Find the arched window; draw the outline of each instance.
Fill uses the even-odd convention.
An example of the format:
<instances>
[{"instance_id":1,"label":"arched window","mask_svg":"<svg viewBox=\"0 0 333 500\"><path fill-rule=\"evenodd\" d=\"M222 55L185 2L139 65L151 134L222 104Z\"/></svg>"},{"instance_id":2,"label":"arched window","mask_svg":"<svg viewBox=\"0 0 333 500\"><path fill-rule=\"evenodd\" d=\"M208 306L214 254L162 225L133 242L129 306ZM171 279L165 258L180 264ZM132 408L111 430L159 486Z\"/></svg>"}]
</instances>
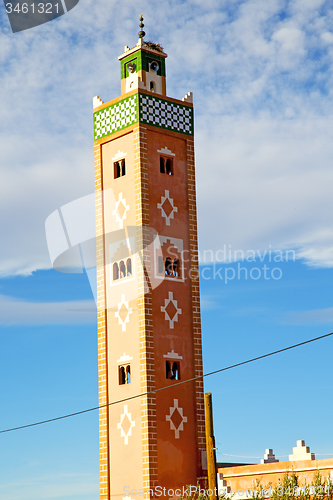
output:
<instances>
[{"instance_id":1,"label":"arched window","mask_svg":"<svg viewBox=\"0 0 333 500\"><path fill-rule=\"evenodd\" d=\"M113 279L114 281L119 279L119 268L117 263L114 263L113 266Z\"/></svg>"},{"instance_id":2,"label":"arched window","mask_svg":"<svg viewBox=\"0 0 333 500\"><path fill-rule=\"evenodd\" d=\"M125 159L122 159L122 160L115 162L114 163L114 177L115 179L123 176L126 174Z\"/></svg>"},{"instance_id":3,"label":"arched window","mask_svg":"<svg viewBox=\"0 0 333 500\"><path fill-rule=\"evenodd\" d=\"M131 384L131 374L130 365L126 365L128 366L119 366L119 385Z\"/></svg>"},{"instance_id":4,"label":"arched window","mask_svg":"<svg viewBox=\"0 0 333 500\"><path fill-rule=\"evenodd\" d=\"M173 165L173 158L167 157L169 158L163 157L165 156L160 156L160 173L166 174L168 175L172 175L174 174Z\"/></svg>"},{"instance_id":5,"label":"arched window","mask_svg":"<svg viewBox=\"0 0 333 500\"><path fill-rule=\"evenodd\" d=\"M168 275L172 275L172 263L170 258L168 256L165 261L165 274Z\"/></svg>"},{"instance_id":6,"label":"arched window","mask_svg":"<svg viewBox=\"0 0 333 500\"><path fill-rule=\"evenodd\" d=\"M155 92L156 86L155 87L155 83L154 81L150 81L150 90L151 92Z\"/></svg>"},{"instance_id":7,"label":"arched window","mask_svg":"<svg viewBox=\"0 0 333 500\"><path fill-rule=\"evenodd\" d=\"M125 276L126 278L126 270L125 266L124 261L120 261L119 268L120 275L120 279L124 278Z\"/></svg>"},{"instance_id":8,"label":"arched window","mask_svg":"<svg viewBox=\"0 0 333 500\"><path fill-rule=\"evenodd\" d=\"M126 262L127 274L127 276L131 276L132 274L132 267L131 258L128 258Z\"/></svg>"},{"instance_id":9,"label":"arched window","mask_svg":"<svg viewBox=\"0 0 333 500\"><path fill-rule=\"evenodd\" d=\"M179 259L171 259L170 257L166 257L164 261L164 270L165 276L169 277L173 277L180 278L181 276L181 272L180 263ZM158 273L162 275L163 269L163 262L162 257L158 257Z\"/></svg>"},{"instance_id":10,"label":"arched window","mask_svg":"<svg viewBox=\"0 0 333 500\"><path fill-rule=\"evenodd\" d=\"M131 257L129 257L125 260L121 260L120 262L114 262L112 265L112 280L114 281L131 277L133 273L132 265L132 261Z\"/></svg>"},{"instance_id":11,"label":"arched window","mask_svg":"<svg viewBox=\"0 0 333 500\"><path fill-rule=\"evenodd\" d=\"M180 362L178 361L173 361L175 362L170 361L166 361L166 379L173 380L180 380Z\"/></svg>"}]
</instances>

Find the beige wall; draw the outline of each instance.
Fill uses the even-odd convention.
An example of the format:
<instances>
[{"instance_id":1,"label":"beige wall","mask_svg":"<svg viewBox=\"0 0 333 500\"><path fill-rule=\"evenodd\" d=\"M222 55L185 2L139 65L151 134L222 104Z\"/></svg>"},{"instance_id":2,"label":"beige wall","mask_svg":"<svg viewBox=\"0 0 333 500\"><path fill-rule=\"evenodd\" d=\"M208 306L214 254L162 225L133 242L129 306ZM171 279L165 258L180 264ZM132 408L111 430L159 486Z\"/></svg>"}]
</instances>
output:
<instances>
[{"instance_id":1,"label":"beige wall","mask_svg":"<svg viewBox=\"0 0 333 500\"><path fill-rule=\"evenodd\" d=\"M298 481L299 487L313 482L314 475L318 470L323 478L332 478L333 464L333 458L328 459L318 460L291 461L252 465L222 468L218 469L218 473L222 474L225 485L235 492L233 496L234 499L246 498L245 493L241 495L237 494L241 490L251 489L256 488L259 481L261 487L265 488L278 486L280 480L281 482L287 471L295 473L298 477Z\"/></svg>"},{"instance_id":2,"label":"beige wall","mask_svg":"<svg viewBox=\"0 0 333 500\"><path fill-rule=\"evenodd\" d=\"M137 273L138 261L135 250L135 197L133 132L102 145L102 157L104 196L105 246L106 274L106 297L108 342L109 402L123 399L140 393L140 352L138 326ZM113 498L124 496L123 489L124 485L138 489L143 487L142 471L141 401L139 397L110 407L109 421L110 445L110 490ZM133 278L127 278L113 282L112 277L112 262L122 257L121 248L112 253L120 241L124 241L123 250L126 246L129 238L132 255L132 266ZM131 358L128 362L131 367L131 384L119 385L118 372L118 366L125 363L118 362L125 353ZM131 428L131 433L126 440L118 427L124 412L124 406L131 415L131 420L136 424ZM125 325L125 330L116 316L123 294L130 310L129 321ZM126 176L115 179L113 164L116 156L125 158L126 170ZM113 212L116 208L115 203L119 201L120 197L128 208L125 219L121 223L115 219Z\"/></svg>"}]
</instances>

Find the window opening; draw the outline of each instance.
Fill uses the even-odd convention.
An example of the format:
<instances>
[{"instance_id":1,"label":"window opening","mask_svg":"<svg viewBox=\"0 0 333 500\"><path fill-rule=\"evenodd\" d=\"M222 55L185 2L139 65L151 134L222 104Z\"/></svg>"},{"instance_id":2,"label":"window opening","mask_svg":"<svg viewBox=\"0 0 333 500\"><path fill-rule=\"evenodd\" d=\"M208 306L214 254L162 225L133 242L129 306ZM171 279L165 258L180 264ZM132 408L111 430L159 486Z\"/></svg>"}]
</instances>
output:
<instances>
[{"instance_id":1,"label":"window opening","mask_svg":"<svg viewBox=\"0 0 333 500\"><path fill-rule=\"evenodd\" d=\"M173 169L172 160L168 158L166 161L166 174L169 175L173 175Z\"/></svg>"},{"instance_id":2,"label":"window opening","mask_svg":"<svg viewBox=\"0 0 333 500\"><path fill-rule=\"evenodd\" d=\"M163 259L160 255L158 258L158 273L161 274L163 273L163 267L165 276L172 277L180 277L180 270L179 259L173 259L173 261L170 257L166 257L163 265Z\"/></svg>"},{"instance_id":3,"label":"window opening","mask_svg":"<svg viewBox=\"0 0 333 500\"><path fill-rule=\"evenodd\" d=\"M121 261L119 265L120 277L120 279L124 278L126 275L126 270L125 266L124 261Z\"/></svg>"},{"instance_id":4,"label":"window opening","mask_svg":"<svg viewBox=\"0 0 333 500\"><path fill-rule=\"evenodd\" d=\"M124 366L120 366L119 369L119 385L124 385L126 382L125 372L125 368Z\"/></svg>"},{"instance_id":5,"label":"window opening","mask_svg":"<svg viewBox=\"0 0 333 500\"><path fill-rule=\"evenodd\" d=\"M172 374L171 379L178 380L180 380L180 363L178 362L174 362L172 366Z\"/></svg>"},{"instance_id":6,"label":"window opening","mask_svg":"<svg viewBox=\"0 0 333 500\"><path fill-rule=\"evenodd\" d=\"M172 175L174 174L173 167L173 159L171 158L166 158L161 156L160 159L160 173L166 174L168 175Z\"/></svg>"},{"instance_id":7,"label":"window opening","mask_svg":"<svg viewBox=\"0 0 333 500\"><path fill-rule=\"evenodd\" d=\"M178 276L178 259L174 259L173 264L173 274L174 276Z\"/></svg>"},{"instance_id":8,"label":"window opening","mask_svg":"<svg viewBox=\"0 0 333 500\"><path fill-rule=\"evenodd\" d=\"M122 160L115 162L114 163L114 177L115 179L123 176L127 174L126 173L125 159L122 159Z\"/></svg>"},{"instance_id":9,"label":"window opening","mask_svg":"<svg viewBox=\"0 0 333 500\"><path fill-rule=\"evenodd\" d=\"M113 266L113 279L114 281L119 279L119 268L117 263L114 263Z\"/></svg>"},{"instance_id":10,"label":"window opening","mask_svg":"<svg viewBox=\"0 0 333 500\"><path fill-rule=\"evenodd\" d=\"M171 275L172 273L172 263L170 258L168 256L165 261L165 274L167 275Z\"/></svg>"},{"instance_id":11,"label":"window opening","mask_svg":"<svg viewBox=\"0 0 333 500\"><path fill-rule=\"evenodd\" d=\"M126 368L126 382L127 384L131 383L131 375L130 370L130 366L129 364Z\"/></svg>"},{"instance_id":12,"label":"window opening","mask_svg":"<svg viewBox=\"0 0 333 500\"><path fill-rule=\"evenodd\" d=\"M119 366L119 385L131 384L131 378L130 365L126 365L128 366Z\"/></svg>"},{"instance_id":13,"label":"window opening","mask_svg":"<svg viewBox=\"0 0 333 500\"><path fill-rule=\"evenodd\" d=\"M113 268L113 281L114 281L128 277L132 276L132 262L130 256L126 261L122 260L118 263L117 262L113 263L112 270Z\"/></svg>"},{"instance_id":14,"label":"window opening","mask_svg":"<svg viewBox=\"0 0 333 500\"><path fill-rule=\"evenodd\" d=\"M131 276L132 275L132 271L131 258L128 258L126 262L127 274L127 276Z\"/></svg>"},{"instance_id":15,"label":"window opening","mask_svg":"<svg viewBox=\"0 0 333 500\"><path fill-rule=\"evenodd\" d=\"M155 83L154 81L150 81L150 90L151 92L155 92Z\"/></svg>"},{"instance_id":16,"label":"window opening","mask_svg":"<svg viewBox=\"0 0 333 500\"><path fill-rule=\"evenodd\" d=\"M175 380L180 380L180 362L176 361L174 362L166 361L166 379Z\"/></svg>"}]
</instances>

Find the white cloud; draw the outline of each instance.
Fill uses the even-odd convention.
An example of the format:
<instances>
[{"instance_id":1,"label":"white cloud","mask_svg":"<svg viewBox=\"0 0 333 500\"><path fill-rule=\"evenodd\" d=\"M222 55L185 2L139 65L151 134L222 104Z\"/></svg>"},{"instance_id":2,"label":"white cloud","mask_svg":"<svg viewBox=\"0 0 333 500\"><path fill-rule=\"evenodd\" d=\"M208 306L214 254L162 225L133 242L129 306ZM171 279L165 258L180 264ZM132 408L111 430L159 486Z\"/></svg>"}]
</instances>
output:
<instances>
[{"instance_id":1,"label":"white cloud","mask_svg":"<svg viewBox=\"0 0 333 500\"><path fill-rule=\"evenodd\" d=\"M0 294L0 325L7 326L20 325L77 324L92 324L96 323L96 306L93 300L55 302L29 302Z\"/></svg>"},{"instance_id":2,"label":"white cloud","mask_svg":"<svg viewBox=\"0 0 333 500\"><path fill-rule=\"evenodd\" d=\"M333 207L330 189L333 178L331 163L333 149L330 145L330 128L326 129L327 121L323 119L312 121L259 119L255 121L244 119L241 124L237 119L221 122L226 131L225 137L219 140L216 132L210 139L212 146L205 150L206 136L197 136L197 165L202 165L197 172L199 227L201 248L207 248L207 244L215 252L225 244L238 249L264 249L270 245L274 248L300 247L300 251L312 249L312 253L306 256L319 260L323 249L333 247L333 231L331 221L331 214Z\"/></svg>"},{"instance_id":3,"label":"white cloud","mask_svg":"<svg viewBox=\"0 0 333 500\"><path fill-rule=\"evenodd\" d=\"M331 195L332 122L333 52L331 45L331 14L323 2L293 2L284 13L283 1L248 0L244 2L198 2L176 3L169 0L153 6L145 0L140 8L144 11L147 38L162 42L168 55L168 95L180 98L190 90L194 91L196 119L197 181L201 248L219 249L226 243L242 248L296 247L300 254L316 264L332 265L329 249L333 243L329 214L332 210ZM0 250L0 274L26 273L50 266L44 231L44 223L49 214L64 204L93 191L92 97L97 94L104 100L110 100L120 94L120 72L117 58L126 44L135 45L138 31L137 4L132 0L126 3L108 2L108 9L101 0L87 0L56 21L18 34L11 34L7 25L0 34L0 102L2 113L0 128L0 230L2 235ZM319 236L324 231L327 236L324 242Z\"/></svg>"},{"instance_id":4,"label":"white cloud","mask_svg":"<svg viewBox=\"0 0 333 500\"><path fill-rule=\"evenodd\" d=\"M220 309L222 308L221 306L216 299L216 297L210 296L201 295L200 302L201 309L204 310Z\"/></svg>"},{"instance_id":5,"label":"white cloud","mask_svg":"<svg viewBox=\"0 0 333 500\"><path fill-rule=\"evenodd\" d=\"M321 38L325 43L329 44L333 44L333 33L329 32L326 32L321 34Z\"/></svg>"},{"instance_id":6,"label":"white cloud","mask_svg":"<svg viewBox=\"0 0 333 500\"><path fill-rule=\"evenodd\" d=\"M285 316L285 322L289 324L305 325L314 324L333 324L333 307L330 308L322 309L305 311L301 311L289 313Z\"/></svg>"},{"instance_id":7,"label":"white cloud","mask_svg":"<svg viewBox=\"0 0 333 500\"><path fill-rule=\"evenodd\" d=\"M272 36L272 40L276 41L279 45L277 48L277 59L281 69L286 70L292 69L297 63L297 59L305 56L304 43L304 33L296 27L283 27L275 32Z\"/></svg>"}]
</instances>

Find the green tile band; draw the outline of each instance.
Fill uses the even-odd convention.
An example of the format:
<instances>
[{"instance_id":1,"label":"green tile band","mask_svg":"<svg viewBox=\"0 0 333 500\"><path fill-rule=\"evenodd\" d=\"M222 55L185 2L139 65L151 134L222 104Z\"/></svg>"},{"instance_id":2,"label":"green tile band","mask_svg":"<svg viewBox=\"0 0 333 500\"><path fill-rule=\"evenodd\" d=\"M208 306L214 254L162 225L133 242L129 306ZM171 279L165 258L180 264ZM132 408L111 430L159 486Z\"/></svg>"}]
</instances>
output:
<instances>
[{"instance_id":1,"label":"green tile band","mask_svg":"<svg viewBox=\"0 0 333 500\"><path fill-rule=\"evenodd\" d=\"M138 94L135 94L103 109L94 113L94 141L110 135L123 129L137 122L139 114L138 111Z\"/></svg>"},{"instance_id":2,"label":"green tile band","mask_svg":"<svg viewBox=\"0 0 333 500\"><path fill-rule=\"evenodd\" d=\"M136 72L142 70L149 72L149 63L156 61L159 63L159 68L156 75L162 76L166 76L165 63L165 57L153 53L147 52L143 50L139 50L131 54L121 60L121 79L125 78L129 76L127 69L127 63L131 62L135 63L136 67Z\"/></svg>"},{"instance_id":3,"label":"green tile band","mask_svg":"<svg viewBox=\"0 0 333 500\"><path fill-rule=\"evenodd\" d=\"M144 94L139 94L139 119L141 123L151 125L189 135L193 135L193 108L157 97Z\"/></svg>"},{"instance_id":4,"label":"green tile band","mask_svg":"<svg viewBox=\"0 0 333 500\"><path fill-rule=\"evenodd\" d=\"M140 93L136 93L108 107L94 113L94 141L110 135L138 122L139 121L146 124L188 135L193 135L193 108L158 97Z\"/></svg>"}]
</instances>

